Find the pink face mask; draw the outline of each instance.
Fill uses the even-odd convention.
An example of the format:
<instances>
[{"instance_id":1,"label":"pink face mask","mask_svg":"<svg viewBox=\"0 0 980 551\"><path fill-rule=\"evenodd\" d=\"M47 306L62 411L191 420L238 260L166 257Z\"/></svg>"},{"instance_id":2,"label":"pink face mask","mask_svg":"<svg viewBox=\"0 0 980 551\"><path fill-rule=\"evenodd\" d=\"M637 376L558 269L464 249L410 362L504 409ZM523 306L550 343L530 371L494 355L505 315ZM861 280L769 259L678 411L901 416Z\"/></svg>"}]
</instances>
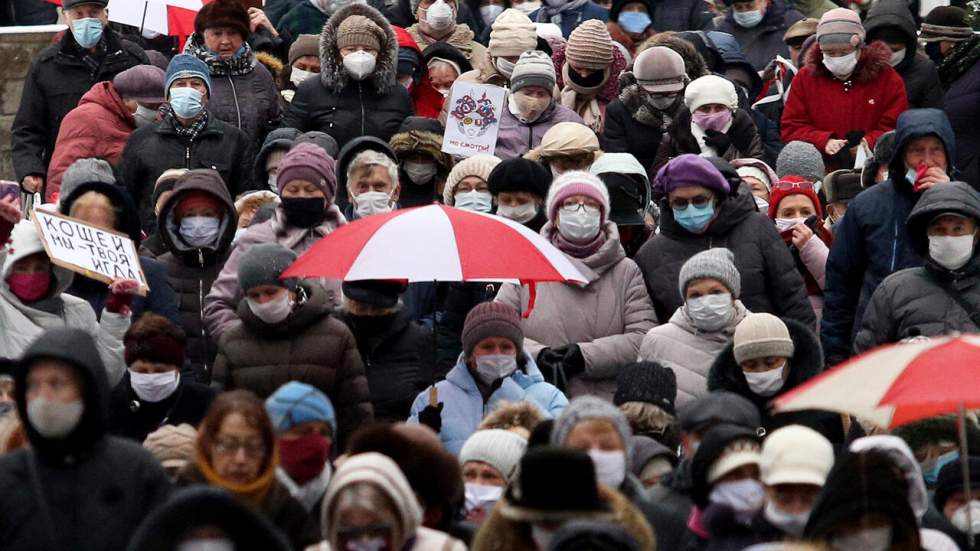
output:
<instances>
[{"instance_id":1,"label":"pink face mask","mask_svg":"<svg viewBox=\"0 0 980 551\"><path fill-rule=\"evenodd\" d=\"M51 276L50 272L37 272L33 273L13 273L8 276L7 281L13 294L24 303L32 303L42 298L47 292L50 286Z\"/></svg>"},{"instance_id":2,"label":"pink face mask","mask_svg":"<svg viewBox=\"0 0 980 551\"><path fill-rule=\"evenodd\" d=\"M722 111L714 113L707 113L699 111L695 111L692 115L692 121L705 131L710 130L721 131L731 121L732 113L730 110L726 109Z\"/></svg>"}]
</instances>

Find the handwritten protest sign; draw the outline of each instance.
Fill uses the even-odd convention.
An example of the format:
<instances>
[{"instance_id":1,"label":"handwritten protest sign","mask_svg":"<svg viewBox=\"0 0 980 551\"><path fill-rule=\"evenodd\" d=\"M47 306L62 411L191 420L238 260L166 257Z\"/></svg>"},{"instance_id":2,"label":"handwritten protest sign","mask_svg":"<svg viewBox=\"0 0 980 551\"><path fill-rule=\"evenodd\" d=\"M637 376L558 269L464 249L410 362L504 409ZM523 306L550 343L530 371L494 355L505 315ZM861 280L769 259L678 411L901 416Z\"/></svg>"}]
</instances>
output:
<instances>
[{"instance_id":1,"label":"handwritten protest sign","mask_svg":"<svg viewBox=\"0 0 980 551\"><path fill-rule=\"evenodd\" d=\"M454 155L468 157L479 153L493 154L495 148L504 101L505 89L501 87L457 81L453 85L450 97L448 117L441 151Z\"/></svg>"},{"instance_id":2,"label":"handwritten protest sign","mask_svg":"<svg viewBox=\"0 0 980 551\"><path fill-rule=\"evenodd\" d=\"M73 218L39 209L33 212L34 221L45 249L52 263L88 277L109 283L118 278L132 279L140 283L138 293L145 296L149 289L145 276L142 270L136 246L128 236L117 232L100 229Z\"/></svg>"}]
</instances>

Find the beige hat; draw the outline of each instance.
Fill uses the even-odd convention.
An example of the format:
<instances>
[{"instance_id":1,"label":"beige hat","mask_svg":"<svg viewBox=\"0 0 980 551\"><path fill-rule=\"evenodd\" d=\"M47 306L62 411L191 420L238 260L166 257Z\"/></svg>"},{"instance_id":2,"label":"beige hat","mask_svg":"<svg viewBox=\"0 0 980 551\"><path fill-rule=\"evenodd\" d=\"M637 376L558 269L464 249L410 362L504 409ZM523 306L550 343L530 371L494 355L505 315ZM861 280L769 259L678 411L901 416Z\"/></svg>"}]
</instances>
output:
<instances>
[{"instance_id":1,"label":"beige hat","mask_svg":"<svg viewBox=\"0 0 980 551\"><path fill-rule=\"evenodd\" d=\"M573 155L581 153L597 153L599 149L599 141L597 135L588 127L580 123L572 122L562 122L553 126L545 133L539 146L525 154L524 159L535 160L562 155Z\"/></svg>"},{"instance_id":2,"label":"beige hat","mask_svg":"<svg viewBox=\"0 0 980 551\"><path fill-rule=\"evenodd\" d=\"M524 51L536 49L537 44L536 27L524 13L516 9L511 8L506 10L499 15L491 26L488 48L490 55L494 57L507 57L520 56Z\"/></svg>"},{"instance_id":3,"label":"beige hat","mask_svg":"<svg viewBox=\"0 0 980 551\"><path fill-rule=\"evenodd\" d=\"M179 425L164 425L155 431L149 434L142 445L156 457L164 468L182 468L194 456L197 433L194 427L186 423Z\"/></svg>"},{"instance_id":4,"label":"beige hat","mask_svg":"<svg viewBox=\"0 0 980 551\"><path fill-rule=\"evenodd\" d=\"M783 484L809 484L822 486L834 464L834 453L832 444L823 436L813 429L800 425L790 425L772 432L763 443L760 460L761 481L768 486Z\"/></svg>"},{"instance_id":5,"label":"beige hat","mask_svg":"<svg viewBox=\"0 0 980 551\"><path fill-rule=\"evenodd\" d=\"M754 359L769 357L792 357L794 350L794 344L790 336L786 324L776 316L766 313L753 313L746 316L736 327L733 340L734 344L733 351L736 362L740 364L744 361Z\"/></svg>"},{"instance_id":6,"label":"beige hat","mask_svg":"<svg viewBox=\"0 0 980 551\"><path fill-rule=\"evenodd\" d=\"M728 444L721 453L716 461L712 464L708 470L706 479L708 484L712 484L730 472L743 466L750 465L759 465L760 461L760 444L754 440L744 439L738 439Z\"/></svg>"},{"instance_id":7,"label":"beige hat","mask_svg":"<svg viewBox=\"0 0 980 551\"><path fill-rule=\"evenodd\" d=\"M800 20L799 20L790 26L783 35L783 41L788 42L791 40L800 40L816 34L818 20L814 18L805 18Z\"/></svg>"},{"instance_id":8,"label":"beige hat","mask_svg":"<svg viewBox=\"0 0 980 551\"><path fill-rule=\"evenodd\" d=\"M462 161L456 164L448 175L444 188L443 193L444 204L451 206L455 204L454 198L456 185L466 177L476 176L488 182L490 172L501 162L501 159L495 156L486 154L477 154Z\"/></svg>"},{"instance_id":9,"label":"beige hat","mask_svg":"<svg viewBox=\"0 0 980 551\"><path fill-rule=\"evenodd\" d=\"M580 24L570 35L565 52L566 60L576 68L598 70L606 69L613 63L613 41L604 23L596 19L591 19Z\"/></svg>"},{"instance_id":10,"label":"beige hat","mask_svg":"<svg viewBox=\"0 0 980 551\"><path fill-rule=\"evenodd\" d=\"M338 50L348 46L359 46L370 47L379 52L382 43L385 39L384 31L373 21L367 17L360 15L352 14L341 21L336 30L336 46Z\"/></svg>"}]
</instances>

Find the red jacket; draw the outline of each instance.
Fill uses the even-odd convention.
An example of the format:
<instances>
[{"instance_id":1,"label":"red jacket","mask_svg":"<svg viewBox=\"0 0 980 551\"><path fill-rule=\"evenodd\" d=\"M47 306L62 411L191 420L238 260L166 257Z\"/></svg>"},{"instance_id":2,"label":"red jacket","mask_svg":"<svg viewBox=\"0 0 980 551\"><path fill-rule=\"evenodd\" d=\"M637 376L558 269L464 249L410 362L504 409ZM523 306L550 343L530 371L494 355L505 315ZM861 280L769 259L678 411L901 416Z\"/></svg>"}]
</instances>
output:
<instances>
[{"instance_id":1,"label":"red jacket","mask_svg":"<svg viewBox=\"0 0 980 551\"><path fill-rule=\"evenodd\" d=\"M430 84L427 67L420 48L413 38L401 27L393 26L397 39L399 48L410 48L417 53L422 72L418 84L413 86L410 92L413 102L414 111L416 115L435 119L439 117L445 98Z\"/></svg>"},{"instance_id":2,"label":"red jacket","mask_svg":"<svg viewBox=\"0 0 980 551\"><path fill-rule=\"evenodd\" d=\"M903 80L889 64L891 50L883 43L877 41L863 47L854 73L849 81L837 80L823 65L820 47L809 48L806 57L807 63L793 79L781 120L781 139L783 143L795 140L811 143L823 153L829 139L844 139L850 130L863 130L869 147L873 150L877 138L884 133L895 129L898 115L909 107ZM850 83L850 90L846 89L846 83Z\"/></svg>"},{"instance_id":3,"label":"red jacket","mask_svg":"<svg viewBox=\"0 0 980 551\"><path fill-rule=\"evenodd\" d=\"M95 84L81 99L78 106L66 115L60 127L47 175L46 200L51 201L53 195L59 192L62 178L65 171L75 160L93 157L103 158L115 167L120 162L123 149L130 135L136 129L136 121L110 81L103 81Z\"/></svg>"}]
</instances>

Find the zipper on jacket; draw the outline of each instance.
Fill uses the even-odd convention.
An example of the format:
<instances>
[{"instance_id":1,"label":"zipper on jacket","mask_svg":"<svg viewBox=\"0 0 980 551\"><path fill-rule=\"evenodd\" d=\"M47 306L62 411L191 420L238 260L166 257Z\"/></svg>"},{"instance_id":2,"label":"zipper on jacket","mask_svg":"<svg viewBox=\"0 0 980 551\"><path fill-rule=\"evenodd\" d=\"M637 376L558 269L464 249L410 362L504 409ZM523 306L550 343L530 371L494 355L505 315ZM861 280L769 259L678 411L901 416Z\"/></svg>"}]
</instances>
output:
<instances>
[{"instance_id":1,"label":"zipper on jacket","mask_svg":"<svg viewBox=\"0 0 980 551\"><path fill-rule=\"evenodd\" d=\"M890 273L894 273L897 259L897 249L899 233L899 229L897 220L893 220L893 225L894 230L893 237L893 243L891 260L890 269Z\"/></svg>"},{"instance_id":2,"label":"zipper on jacket","mask_svg":"<svg viewBox=\"0 0 980 551\"><path fill-rule=\"evenodd\" d=\"M363 101L363 95L362 93L363 89L360 80L358 83L359 99L361 114L361 135L363 136L365 133L365 113Z\"/></svg>"},{"instance_id":3,"label":"zipper on jacket","mask_svg":"<svg viewBox=\"0 0 980 551\"><path fill-rule=\"evenodd\" d=\"M229 74L228 79L232 89L232 93L235 103L237 118L237 128L242 129L241 113L240 108L239 102L237 96L237 91L232 78L231 74Z\"/></svg>"},{"instance_id":4,"label":"zipper on jacket","mask_svg":"<svg viewBox=\"0 0 980 551\"><path fill-rule=\"evenodd\" d=\"M203 273L205 265L202 248L197 249L199 265L202 271L202 277L198 278L198 294L199 301L198 305L201 337L203 345L203 371L206 376L209 376L210 368L208 364L209 349L208 342L204 320L203 304L204 298L204 290Z\"/></svg>"},{"instance_id":5,"label":"zipper on jacket","mask_svg":"<svg viewBox=\"0 0 980 551\"><path fill-rule=\"evenodd\" d=\"M193 142L188 142L188 143L185 148L185 168L190 169L191 147L191 143Z\"/></svg>"}]
</instances>

